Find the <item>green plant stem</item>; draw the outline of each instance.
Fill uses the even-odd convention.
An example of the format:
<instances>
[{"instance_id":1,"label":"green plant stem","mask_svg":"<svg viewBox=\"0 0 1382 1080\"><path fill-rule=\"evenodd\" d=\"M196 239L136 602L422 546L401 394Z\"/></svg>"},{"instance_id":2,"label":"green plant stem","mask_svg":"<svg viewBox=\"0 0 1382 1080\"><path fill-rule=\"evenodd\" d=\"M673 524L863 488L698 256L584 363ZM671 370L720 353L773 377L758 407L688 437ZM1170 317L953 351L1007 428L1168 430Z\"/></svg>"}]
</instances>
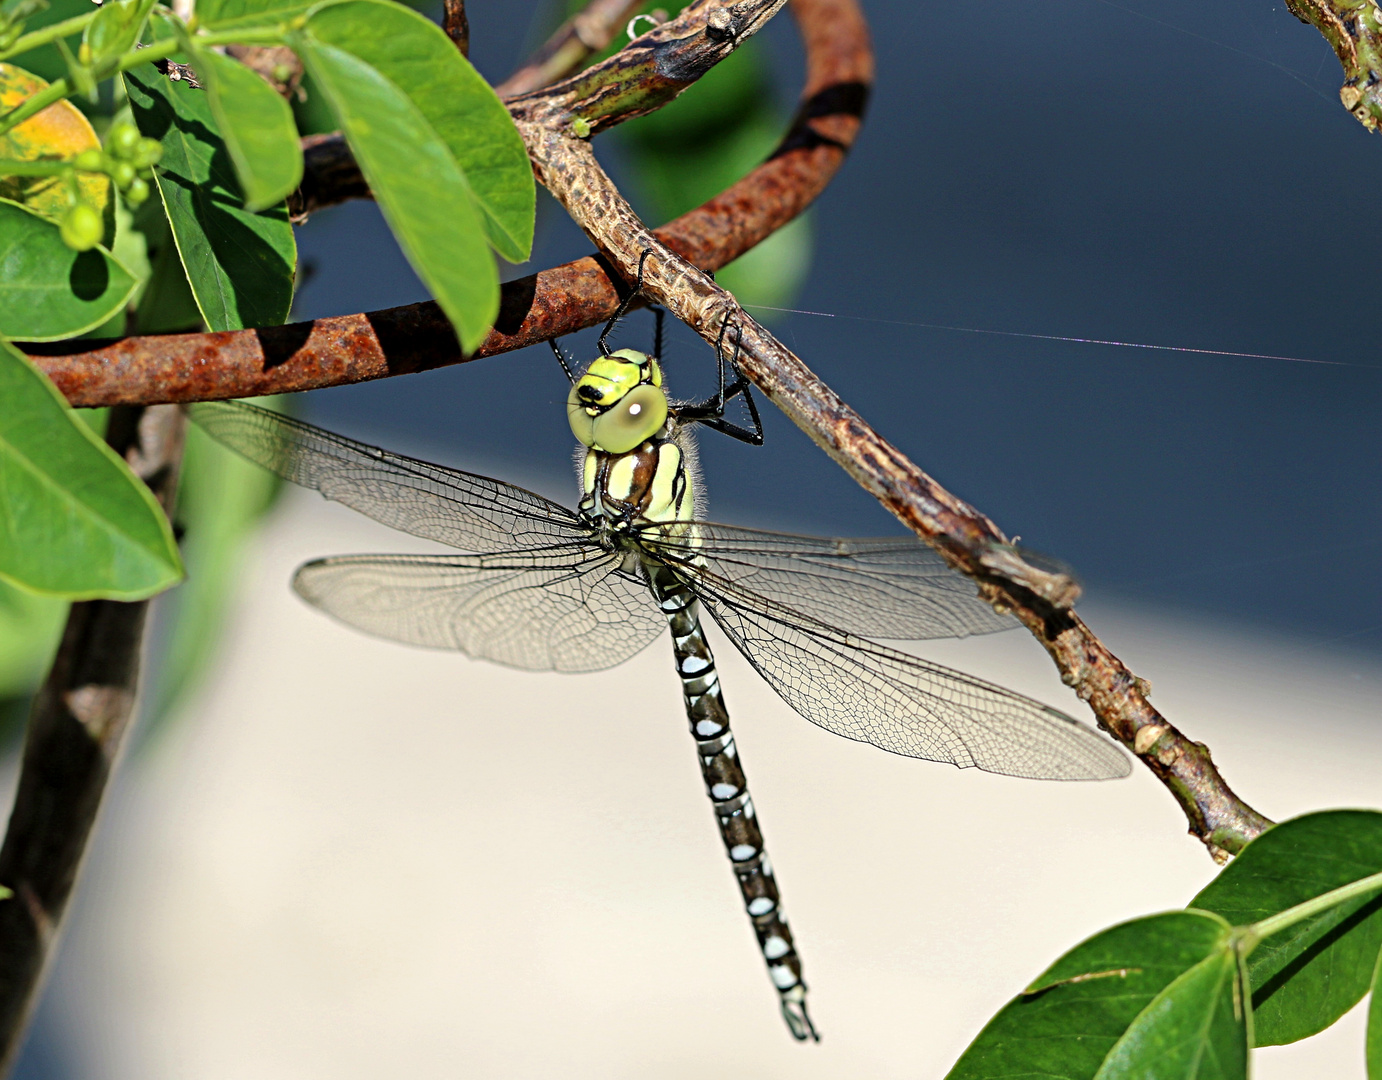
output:
<instances>
[{"instance_id":1,"label":"green plant stem","mask_svg":"<svg viewBox=\"0 0 1382 1080\"><path fill-rule=\"evenodd\" d=\"M100 9L98 8L89 13L73 17L20 36L11 47L0 52L0 60L4 60L49 43L60 38L65 38L80 32L96 17Z\"/></svg>"},{"instance_id":2,"label":"green plant stem","mask_svg":"<svg viewBox=\"0 0 1382 1080\"><path fill-rule=\"evenodd\" d=\"M54 103L69 96L75 89L67 78L63 77L53 82L43 90L31 96L0 117L0 136L13 128ZM180 43L175 38L167 38L125 55L111 68L100 75L99 79L107 78L143 63L165 58L180 50ZM206 41L213 44L220 44L225 42L212 40L209 36Z\"/></svg>"},{"instance_id":3,"label":"green plant stem","mask_svg":"<svg viewBox=\"0 0 1382 1080\"><path fill-rule=\"evenodd\" d=\"M43 90L27 99L0 117L0 136L50 105L71 95L75 89L66 77L55 81ZM169 37L124 55L116 64L93 77L97 82L143 63L166 58L181 50L184 46L177 38ZM264 28L247 31L228 31L217 34L206 34L193 39L199 48L230 44L284 44L286 31L280 28Z\"/></svg>"},{"instance_id":4,"label":"green plant stem","mask_svg":"<svg viewBox=\"0 0 1382 1080\"><path fill-rule=\"evenodd\" d=\"M1265 938L1353 898L1373 891L1382 890L1382 873L1377 873L1342 886L1278 913L1242 929L1238 934L1239 950L1245 956Z\"/></svg>"},{"instance_id":5,"label":"green plant stem","mask_svg":"<svg viewBox=\"0 0 1382 1080\"><path fill-rule=\"evenodd\" d=\"M0 160L0 176L33 176L58 175L71 168L71 162L67 160L54 160L24 161Z\"/></svg>"},{"instance_id":6,"label":"green plant stem","mask_svg":"<svg viewBox=\"0 0 1382 1080\"><path fill-rule=\"evenodd\" d=\"M68 96L73 90L65 77L55 81L42 90L23 101L0 118L0 134L4 134L16 126L50 105Z\"/></svg>"}]
</instances>

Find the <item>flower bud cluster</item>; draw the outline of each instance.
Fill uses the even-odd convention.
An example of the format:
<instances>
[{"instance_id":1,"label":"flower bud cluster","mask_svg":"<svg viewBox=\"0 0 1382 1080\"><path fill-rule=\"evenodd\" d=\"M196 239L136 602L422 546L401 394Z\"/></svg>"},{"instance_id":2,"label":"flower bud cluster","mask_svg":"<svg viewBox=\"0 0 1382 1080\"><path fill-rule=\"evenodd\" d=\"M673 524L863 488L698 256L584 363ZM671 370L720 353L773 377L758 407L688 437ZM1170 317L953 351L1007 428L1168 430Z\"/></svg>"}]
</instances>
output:
<instances>
[{"instance_id":1,"label":"flower bud cluster","mask_svg":"<svg viewBox=\"0 0 1382 1080\"><path fill-rule=\"evenodd\" d=\"M153 166L161 159L162 147L158 140L142 137L134 125L124 122L113 125L102 149L89 149L77 155L71 162L76 171L107 174L130 207L137 207L149 198ZM73 185L70 207L60 224L61 237L69 247L79 251L87 250L101 241L103 226L100 213L93 207L79 198Z\"/></svg>"}]
</instances>

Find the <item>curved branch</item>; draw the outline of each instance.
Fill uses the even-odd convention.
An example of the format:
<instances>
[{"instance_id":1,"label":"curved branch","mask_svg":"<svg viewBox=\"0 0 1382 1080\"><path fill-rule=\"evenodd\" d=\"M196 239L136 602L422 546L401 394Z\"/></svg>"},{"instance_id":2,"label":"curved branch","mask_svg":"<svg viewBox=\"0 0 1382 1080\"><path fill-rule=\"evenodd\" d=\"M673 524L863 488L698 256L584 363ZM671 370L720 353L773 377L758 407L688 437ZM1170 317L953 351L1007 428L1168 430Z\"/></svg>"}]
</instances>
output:
<instances>
[{"instance_id":1,"label":"curved branch","mask_svg":"<svg viewBox=\"0 0 1382 1080\"><path fill-rule=\"evenodd\" d=\"M432 302L279 327L229 332L131 337L93 348L88 340L27 346L33 359L75 406L213 400L306 390L428 370L517 349L599 324L615 312L623 285L597 257L588 257L504 284L497 326L472 357L463 356L449 323ZM802 212L830 182L858 132L874 70L866 26L854 0L794 0L793 6L806 46L807 73L798 112L784 139L768 160L714 199L658 230L658 236L682 256L711 272L725 266ZM324 136L318 146L344 145Z\"/></svg>"}]
</instances>

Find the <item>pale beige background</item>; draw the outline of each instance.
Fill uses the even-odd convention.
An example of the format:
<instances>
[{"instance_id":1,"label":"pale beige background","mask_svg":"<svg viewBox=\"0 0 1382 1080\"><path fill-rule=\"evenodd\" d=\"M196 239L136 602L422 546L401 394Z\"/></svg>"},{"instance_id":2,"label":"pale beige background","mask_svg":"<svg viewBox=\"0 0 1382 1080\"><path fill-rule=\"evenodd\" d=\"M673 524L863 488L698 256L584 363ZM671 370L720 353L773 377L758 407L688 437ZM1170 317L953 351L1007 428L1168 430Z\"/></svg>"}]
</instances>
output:
<instances>
[{"instance_id":1,"label":"pale beige background","mask_svg":"<svg viewBox=\"0 0 1382 1080\"><path fill-rule=\"evenodd\" d=\"M1141 770L1122 783L1057 785L1012 780L899 758L825 734L794 715L717 636L727 701L806 969L823 1044L796 1046L785 1033L705 801L665 639L614 672L587 676L530 675L360 637L306 608L286 588L296 563L327 552L417 550L419 545L301 492L291 492L254 557L223 664L171 737L128 766L104 821L54 991L77 1021L83 1076L116 1080L348 1080L355 1078L940 1077L991 1013L1062 950L1110 922L1184 904L1214 871L1165 792ZM1154 701L1188 732L1207 742L1243 796L1277 819L1323 806L1382 806L1381 669L1356 656L1148 613L1089 606L1087 613L1116 650L1154 683ZM1036 644L1020 632L924 648L924 653L1079 712ZM1359 1010L1323 1038L1255 1055L1258 1078L1363 1077Z\"/></svg>"}]
</instances>

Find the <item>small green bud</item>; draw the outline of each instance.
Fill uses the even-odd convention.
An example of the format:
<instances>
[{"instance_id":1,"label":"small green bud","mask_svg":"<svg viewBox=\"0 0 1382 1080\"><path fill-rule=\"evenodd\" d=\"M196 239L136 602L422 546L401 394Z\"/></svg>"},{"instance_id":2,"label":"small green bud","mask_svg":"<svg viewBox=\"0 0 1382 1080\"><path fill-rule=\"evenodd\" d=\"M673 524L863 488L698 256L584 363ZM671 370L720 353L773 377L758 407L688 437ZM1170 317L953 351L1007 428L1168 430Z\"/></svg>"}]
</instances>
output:
<instances>
[{"instance_id":1,"label":"small green bud","mask_svg":"<svg viewBox=\"0 0 1382 1080\"><path fill-rule=\"evenodd\" d=\"M126 190L136 178L136 170L133 164L126 161L121 161L116 163L110 171L112 178L119 189Z\"/></svg>"},{"instance_id":2,"label":"small green bud","mask_svg":"<svg viewBox=\"0 0 1382 1080\"><path fill-rule=\"evenodd\" d=\"M275 66L272 73L274 81L280 84L287 84L293 75L293 69L286 64L280 64Z\"/></svg>"},{"instance_id":3,"label":"small green bud","mask_svg":"<svg viewBox=\"0 0 1382 1080\"><path fill-rule=\"evenodd\" d=\"M123 196L130 207L137 207L141 205L148 199L150 192L149 184L144 179L136 178L125 192Z\"/></svg>"},{"instance_id":4,"label":"small green bud","mask_svg":"<svg viewBox=\"0 0 1382 1080\"><path fill-rule=\"evenodd\" d=\"M70 248L77 251L86 251L100 242L103 232L103 226L100 214L89 204L79 202L70 208L60 224L60 235L64 243Z\"/></svg>"},{"instance_id":5,"label":"small green bud","mask_svg":"<svg viewBox=\"0 0 1382 1080\"><path fill-rule=\"evenodd\" d=\"M128 159L135 154L141 143L141 137L137 127L127 123L121 123L112 127L107 137L106 146L117 158Z\"/></svg>"},{"instance_id":6,"label":"small green bud","mask_svg":"<svg viewBox=\"0 0 1382 1080\"><path fill-rule=\"evenodd\" d=\"M83 41L80 45L78 50L77 57L79 64L85 67L89 67L92 63L93 55L89 42Z\"/></svg>"},{"instance_id":7,"label":"small green bud","mask_svg":"<svg viewBox=\"0 0 1382 1080\"><path fill-rule=\"evenodd\" d=\"M104 154L98 149L93 148L84 151L77 155L73 162L74 166L79 170L89 172L103 171L105 160Z\"/></svg>"},{"instance_id":8,"label":"small green bud","mask_svg":"<svg viewBox=\"0 0 1382 1080\"><path fill-rule=\"evenodd\" d=\"M147 169L160 162L163 150L161 143L151 138L141 138L132 158L137 169Z\"/></svg>"},{"instance_id":9,"label":"small green bud","mask_svg":"<svg viewBox=\"0 0 1382 1080\"><path fill-rule=\"evenodd\" d=\"M588 138L592 131L592 126L587 119L578 116L574 118L571 124L571 130L576 137L582 139Z\"/></svg>"}]
</instances>

